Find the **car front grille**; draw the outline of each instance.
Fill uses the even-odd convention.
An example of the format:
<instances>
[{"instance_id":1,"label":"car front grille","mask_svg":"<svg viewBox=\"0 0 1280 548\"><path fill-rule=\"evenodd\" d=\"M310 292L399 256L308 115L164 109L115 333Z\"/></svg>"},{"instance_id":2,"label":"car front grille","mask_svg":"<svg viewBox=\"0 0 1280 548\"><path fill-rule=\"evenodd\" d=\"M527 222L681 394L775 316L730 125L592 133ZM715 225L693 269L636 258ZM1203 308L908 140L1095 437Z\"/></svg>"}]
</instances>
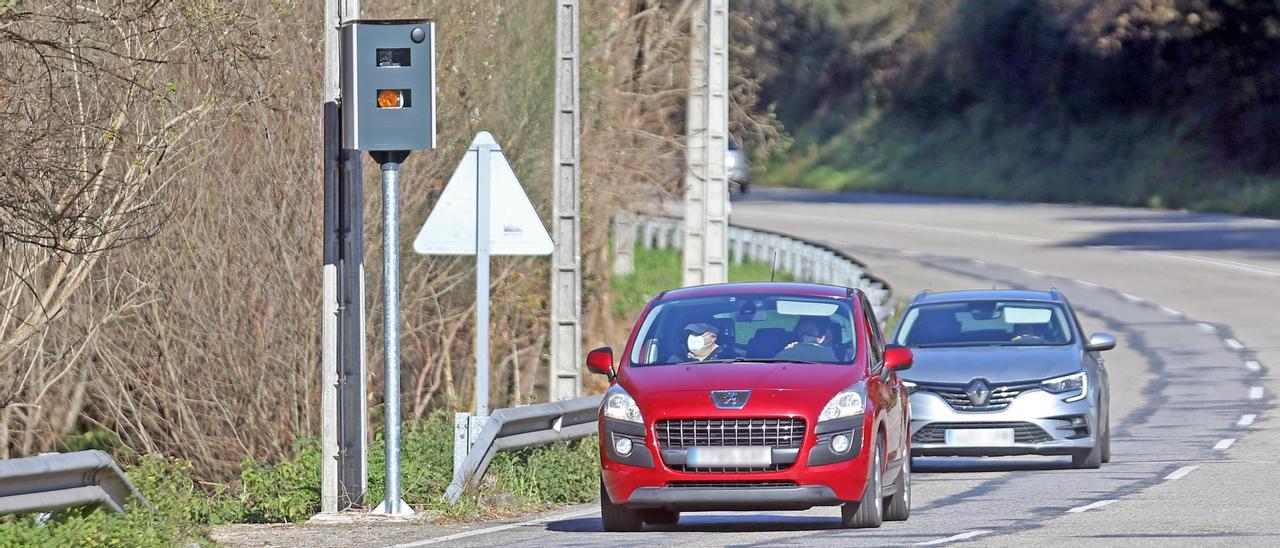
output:
<instances>
[{"instance_id":1,"label":"car front grille","mask_svg":"<svg viewBox=\"0 0 1280 548\"><path fill-rule=\"evenodd\" d=\"M765 446L777 448L799 448L803 440L806 426L804 418L744 418L740 419L679 419L659 420L655 426L659 448L715 447L720 446Z\"/></svg>"},{"instance_id":2,"label":"car front grille","mask_svg":"<svg viewBox=\"0 0 1280 548\"><path fill-rule=\"evenodd\" d=\"M1014 443L1032 444L1051 441L1052 437L1036 424L1027 422L955 422L953 423L931 423L919 429L912 437L912 443L927 444L943 444L946 440L946 430L953 429L1014 429Z\"/></svg>"},{"instance_id":3,"label":"car front grille","mask_svg":"<svg viewBox=\"0 0 1280 548\"><path fill-rule=\"evenodd\" d=\"M1017 383L1001 385L997 384L992 386L990 396L984 405L975 405L970 399L966 391L967 385L917 382L918 390L931 392L941 397L954 409L961 411L996 411L1005 409L1017 397L1025 391L1038 388L1039 382Z\"/></svg>"},{"instance_id":4,"label":"car front grille","mask_svg":"<svg viewBox=\"0 0 1280 548\"><path fill-rule=\"evenodd\" d=\"M792 481L783 481L766 480L762 481L671 481L667 483L667 487L690 488L780 488L797 487L796 483Z\"/></svg>"},{"instance_id":5,"label":"car front grille","mask_svg":"<svg viewBox=\"0 0 1280 548\"><path fill-rule=\"evenodd\" d=\"M743 418L739 419L670 419L658 421L655 426L659 449L686 449L691 447L762 446L776 448L800 448L804 438L806 425L804 418ZM776 463L766 466L740 467L695 467L682 464L667 464L674 470L682 472L717 473L773 472L787 469L794 463Z\"/></svg>"}]
</instances>

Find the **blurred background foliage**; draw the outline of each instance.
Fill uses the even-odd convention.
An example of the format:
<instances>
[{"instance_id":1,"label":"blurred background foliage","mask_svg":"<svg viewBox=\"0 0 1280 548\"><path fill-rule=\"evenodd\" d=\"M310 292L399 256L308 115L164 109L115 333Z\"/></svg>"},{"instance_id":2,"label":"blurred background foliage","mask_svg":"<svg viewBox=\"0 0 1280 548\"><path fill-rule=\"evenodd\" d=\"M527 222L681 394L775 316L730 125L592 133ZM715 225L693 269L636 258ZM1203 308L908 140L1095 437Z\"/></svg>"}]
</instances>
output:
<instances>
[{"instance_id":1,"label":"blurred background foliage","mask_svg":"<svg viewBox=\"0 0 1280 548\"><path fill-rule=\"evenodd\" d=\"M1001 198L1204 209L1280 216L1280 2L1267 0L747 0L734 4L749 25L738 26L736 40L753 44L739 60L760 74L760 98L772 108L796 142L770 163L766 181L776 184Z\"/></svg>"}]
</instances>

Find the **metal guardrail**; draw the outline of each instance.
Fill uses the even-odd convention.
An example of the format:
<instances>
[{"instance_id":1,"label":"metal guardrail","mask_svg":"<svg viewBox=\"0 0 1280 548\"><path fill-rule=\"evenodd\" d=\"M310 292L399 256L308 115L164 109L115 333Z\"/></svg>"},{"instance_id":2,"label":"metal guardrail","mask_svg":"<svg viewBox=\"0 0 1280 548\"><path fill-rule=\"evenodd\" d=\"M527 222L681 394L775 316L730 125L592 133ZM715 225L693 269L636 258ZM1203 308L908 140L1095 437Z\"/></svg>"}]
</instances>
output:
<instances>
[{"instance_id":1,"label":"metal guardrail","mask_svg":"<svg viewBox=\"0 0 1280 548\"><path fill-rule=\"evenodd\" d=\"M139 493L110 456L99 450L84 451L0 460L0 515L17 513L46 512L82 505L99 505L123 515L128 499L133 498L148 506L146 499Z\"/></svg>"},{"instance_id":2,"label":"metal guardrail","mask_svg":"<svg viewBox=\"0 0 1280 548\"><path fill-rule=\"evenodd\" d=\"M500 450L534 446L559 441L576 440L597 433L597 419L602 396L597 395L546 403L499 409L487 418L471 417L469 413L457 413L455 424L455 464L454 477L442 498L451 504L455 504L466 490L477 487L495 453ZM473 428L482 422L478 434L472 435ZM459 451L459 447L470 447L464 451Z\"/></svg>"},{"instance_id":3,"label":"metal guardrail","mask_svg":"<svg viewBox=\"0 0 1280 548\"><path fill-rule=\"evenodd\" d=\"M741 264L746 260L774 264L779 271L787 273L797 280L856 288L865 291L879 319L888 319L889 304L892 293L889 284L882 279L868 272L865 264L847 253L821 243L802 240L780 233L761 229L731 226L727 235L731 259L734 264ZM633 217L617 219L615 231L638 231L639 243L647 249L681 249L683 245L683 220L669 217ZM635 242L635 232L621 235L615 233L615 242Z\"/></svg>"}]
</instances>

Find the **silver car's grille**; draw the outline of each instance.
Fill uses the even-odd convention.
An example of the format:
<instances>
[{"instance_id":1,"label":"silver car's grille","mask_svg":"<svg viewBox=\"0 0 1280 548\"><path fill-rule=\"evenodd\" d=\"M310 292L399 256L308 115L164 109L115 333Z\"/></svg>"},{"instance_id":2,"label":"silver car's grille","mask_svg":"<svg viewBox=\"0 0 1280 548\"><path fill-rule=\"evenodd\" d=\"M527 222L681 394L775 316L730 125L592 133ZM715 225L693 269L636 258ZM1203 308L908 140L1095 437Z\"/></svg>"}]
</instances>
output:
<instances>
[{"instance_id":1,"label":"silver car's grille","mask_svg":"<svg viewBox=\"0 0 1280 548\"><path fill-rule=\"evenodd\" d=\"M911 443L922 444L942 444L946 442L946 431L950 429L1014 429L1014 442L1029 444L1051 441L1052 437L1036 424L1027 422L954 422L952 423L935 423L927 424L912 435Z\"/></svg>"},{"instance_id":2,"label":"silver car's grille","mask_svg":"<svg viewBox=\"0 0 1280 548\"><path fill-rule=\"evenodd\" d=\"M765 446L779 448L800 448L805 432L805 420L801 418L744 418L740 419L671 419L657 421L656 429L659 448L676 448L722 446Z\"/></svg>"},{"instance_id":3,"label":"silver car's grille","mask_svg":"<svg viewBox=\"0 0 1280 548\"><path fill-rule=\"evenodd\" d=\"M1040 386L1038 382L1031 382L1004 384L993 384L987 402L981 405L977 405L972 402L966 391L967 385L922 382L916 381L919 391L927 391L936 394L942 398L954 409L961 411L996 411L1005 409L1018 396L1027 390L1036 389Z\"/></svg>"}]
</instances>

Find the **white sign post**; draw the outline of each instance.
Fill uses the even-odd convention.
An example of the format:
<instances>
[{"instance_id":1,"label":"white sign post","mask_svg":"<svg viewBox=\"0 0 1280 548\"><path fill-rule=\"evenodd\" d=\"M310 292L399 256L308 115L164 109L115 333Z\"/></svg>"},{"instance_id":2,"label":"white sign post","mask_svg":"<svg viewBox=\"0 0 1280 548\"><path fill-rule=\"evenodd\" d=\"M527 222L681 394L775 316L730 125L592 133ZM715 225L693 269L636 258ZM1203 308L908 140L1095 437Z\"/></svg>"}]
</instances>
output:
<instances>
[{"instance_id":1,"label":"white sign post","mask_svg":"<svg viewBox=\"0 0 1280 548\"><path fill-rule=\"evenodd\" d=\"M489 315L490 255L550 255L554 248L551 238L497 142L489 131L482 131L477 134L415 239L413 248L416 253L424 255L476 255L477 320L475 345L476 363L476 415L483 417L488 415L489 381Z\"/></svg>"}]
</instances>

